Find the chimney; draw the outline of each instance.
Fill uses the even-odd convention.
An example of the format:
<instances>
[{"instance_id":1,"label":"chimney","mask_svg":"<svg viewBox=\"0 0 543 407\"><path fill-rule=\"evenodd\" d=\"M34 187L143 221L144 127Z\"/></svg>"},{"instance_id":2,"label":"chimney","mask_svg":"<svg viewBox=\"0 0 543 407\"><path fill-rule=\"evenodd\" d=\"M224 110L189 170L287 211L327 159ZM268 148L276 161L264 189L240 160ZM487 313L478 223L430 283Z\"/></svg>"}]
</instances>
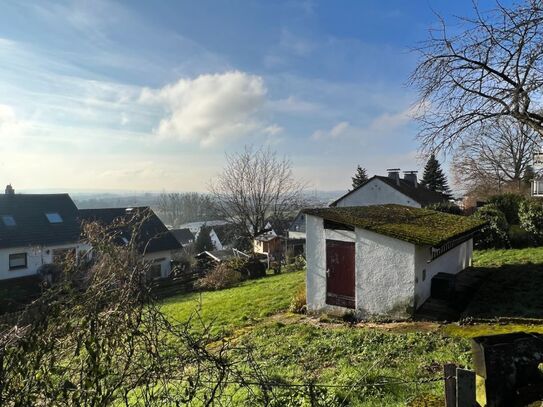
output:
<instances>
[{"instance_id":1,"label":"chimney","mask_svg":"<svg viewBox=\"0 0 543 407\"><path fill-rule=\"evenodd\" d=\"M387 169L388 174L388 178L390 178L396 181L396 182L399 186L400 180L400 169L398 168L393 168L391 169Z\"/></svg>"},{"instance_id":2,"label":"chimney","mask_svg":"<svg viewBox=\"0 0 543 407\"><path fill-rule=\"evenodd\" d=\"M14 195L15 193L15 192L11 184L8 184L5 189L5 194L8 195Z\"/></svg>"},{"instance_id":3,"label":"chimney","mask_svg":"<svg viewBox=\"0 0 543 407\"><path fill-rule=\"evenodd\" d=\"M418 184L417 176L417 172L419 171L404 171L404 181L408 182L409 183L414 187L416 188Z\"/></svg>"}]
</instances>

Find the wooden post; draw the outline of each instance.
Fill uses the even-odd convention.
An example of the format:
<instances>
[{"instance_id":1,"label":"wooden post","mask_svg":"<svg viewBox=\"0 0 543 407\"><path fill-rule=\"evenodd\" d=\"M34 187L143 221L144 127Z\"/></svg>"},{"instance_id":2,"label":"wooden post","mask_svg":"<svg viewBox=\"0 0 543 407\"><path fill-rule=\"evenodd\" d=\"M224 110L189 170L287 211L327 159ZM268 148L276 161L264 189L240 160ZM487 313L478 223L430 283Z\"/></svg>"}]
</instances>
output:
<instances>
[{"instance_id":1,"label":"wooden post","mask_svg":"<svg viewBox=\"0 0 543 407\"><path fill-rule=\"evenodd\" d=\"M476 383L475 372L459 368L456 371L456 407L472 407L476 406Z\"/></svg>"},{"instance_id":2,"label":"wooden post","mask_svg":"<svg viewBox=\"0 0 543 407\"><path fill-rule=\"evenodd\" d=\"M445 407L457 407L456 400L456 372L457 366L451 363L444 365L445 387Z\"/></svg>"}]
</instances>

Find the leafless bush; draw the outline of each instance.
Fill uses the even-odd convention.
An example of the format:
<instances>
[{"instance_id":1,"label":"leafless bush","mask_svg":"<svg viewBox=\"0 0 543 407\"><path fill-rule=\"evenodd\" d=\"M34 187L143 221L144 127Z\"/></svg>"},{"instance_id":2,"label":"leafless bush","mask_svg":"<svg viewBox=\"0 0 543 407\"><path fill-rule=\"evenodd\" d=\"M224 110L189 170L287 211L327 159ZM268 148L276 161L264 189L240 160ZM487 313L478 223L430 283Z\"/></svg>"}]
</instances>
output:
<instances>
[{"instance_id":1,"label":"leafless bush","mask_svg":"<svg viewBox=\"0 0 543 407\"><path fill-rule=\"evenodd\" d=\"M178 323L166 317L150 295L146 276L149 269L132 240L128 246L115 244L115 234L95 224L86 224L85 239L93 248L93 261L86 263L70 258L63 264L61 277L42 296L27 307L18 318L16 324L4 324L0 329L0 406L43 406L60 405L73 406L142 405L149 406L210 405L219 400L226 404L241 391L255 401L269 398L264 376L246 348L233 352L230 343L211 333L211 327L202 321L197 310L189 320Z\"/></svg>"},{"instance_id":2,"label":"leafless bush","mask_svg":"<svg viewBox=\"0 0 543 407\"><path fill-rule=\"evenodd\" d=\"M205 290L217 290L232 287L238 284L242 281L242 277L241 273L233 268L226 262L218 264L209 272L197 281L196 287Z\"/></svg>"}]
</instances>

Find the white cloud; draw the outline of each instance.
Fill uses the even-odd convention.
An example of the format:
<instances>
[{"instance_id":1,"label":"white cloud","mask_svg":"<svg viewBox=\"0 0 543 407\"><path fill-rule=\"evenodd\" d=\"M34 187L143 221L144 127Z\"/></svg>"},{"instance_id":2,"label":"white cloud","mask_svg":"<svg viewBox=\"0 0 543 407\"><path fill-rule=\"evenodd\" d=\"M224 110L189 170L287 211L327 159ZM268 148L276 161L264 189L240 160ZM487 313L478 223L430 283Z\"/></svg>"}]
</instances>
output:
<instances>
[{"instance_id":1,"label":"white cloud","mask_svg":"<svg viewBox=\"0 0 543 407\"><path fill-rule=\"evenodd\" d=\"M258 133L279 131L279 126L264 123L260 117L266 98L267 89L261 77L238 71L232 71L220 74L209 74L201 75L193 79L182 79L175 83L158 90L144 89L140 97L140 102L162 104L168 113L167 117L163 118L155 131L159 136L176 138L181 141L188 142L198 142L203 146L209 146L244 136L251 132Z\"/></svg>"},{"instance_id":2,"label":"white cloud","mask_svg":"<svg viewBox=\"0 0 543 407\"><path fill-rule=\"evenodd\" d=\"M14 137L18 136L22 134L27 125L22 121L17 118L15 112L13 108L9 106L4 104L0 104L0 138L9 137Z\"/></svg>"},{"instance_id":3,"label":"white cloud","mask_svg":"<svg viewBox=\"0 0 543 407\"><path fill-rule=\"evenodd\" d=\"M348 122L344 121L338 123L329 130L318 130L313 133L312 137L314 140L333 139L337 139L351 132L354 129Z\"/></svg>"},{"instance_id":4,"label":"white cloud","mask_svg":"<svg viewBox=\"0 0 543 407\"><path fill-rule=\"evenodd\" d=\"M315 140L332 140L342 138L357 138L359 139L371 137L375 138L392 135L399 129L407 125L413 118L417 109L422 108L419 106L414 106L396 113L384 113L372 119L368 125L363 127L353 126L349 122L343 121L336 124L329 130L318 129L310 136Z\"/></svg>"}]
</instances>

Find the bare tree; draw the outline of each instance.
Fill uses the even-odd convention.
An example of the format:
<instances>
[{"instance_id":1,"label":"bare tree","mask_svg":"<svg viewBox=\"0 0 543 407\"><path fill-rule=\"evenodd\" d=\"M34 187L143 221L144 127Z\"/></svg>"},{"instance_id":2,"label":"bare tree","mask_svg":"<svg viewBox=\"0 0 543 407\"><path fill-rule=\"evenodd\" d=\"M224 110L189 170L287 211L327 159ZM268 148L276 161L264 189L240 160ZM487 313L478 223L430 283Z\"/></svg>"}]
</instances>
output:
<instances>
[{"instance_id":1,"label":"bare tree","mask_svg":"<svg viewBox=\"0 0 543 407\"><path fill-rule=\"evenodd\" d=\"M416 50L419 55L419 63L409 82L418 88L423 107L419 116L422 123L420 137L426 149L438 149L451 147L468 133L490 121L502 117L510 117L530 127L543 136L543 120L541 92L543 80L543 6L539 0L526 0L509 9L498 3L493 10L484 13L474 4L475 18L459 18L460 27L449 28L441 17L440 28L430 31L430 38Z\"/></svg>"},{"instance_id":2,"label":"bare tree","mask_svg":"<svg viewBox=\"0 0 543 407\"><path fill-rule=\"evenodd\" d=\"M193 193L163 193L158 197L157 206L157 213L162 217L164 222L173 226L177 226L181 224L189 222L211 220L218 216L213 205L212 199L209 195L192 192Z\"/></svg>"},{"instance_id":3,"label":"bare tree","mask_svg":"<svg viewBox=\"0 0 543 407\"><path fill-rule=\"evenodd\" d=\"M530 167L533 155L537 148L537 134L526 125L510 120L501 119L489 123L479 132L474 132L465 137L454 151L452 167L456 181L469 189L480 188L501 192L503 187L512 186L520 191L525 173Z\"/></svg>"},{"instance_id":4,"label":"bare tree","mask_svg":"<svg viewBox=\"0 0 543 407\"><path fill-rule=\"evenodd\" d=\"M226 156L226 164L221 174L216 177L210 186L210 191L217 205L219 211L225 218L238 226L240 230L248 239L261 234L264 230L268 219L283 219L292 214L294 210L299 209L304 185L297 181L293 175L290 161L286 158L279 157L276 152L268 148L260 148L256 150L246 146L242 152Z\"/></svg>"}]
</instances>

